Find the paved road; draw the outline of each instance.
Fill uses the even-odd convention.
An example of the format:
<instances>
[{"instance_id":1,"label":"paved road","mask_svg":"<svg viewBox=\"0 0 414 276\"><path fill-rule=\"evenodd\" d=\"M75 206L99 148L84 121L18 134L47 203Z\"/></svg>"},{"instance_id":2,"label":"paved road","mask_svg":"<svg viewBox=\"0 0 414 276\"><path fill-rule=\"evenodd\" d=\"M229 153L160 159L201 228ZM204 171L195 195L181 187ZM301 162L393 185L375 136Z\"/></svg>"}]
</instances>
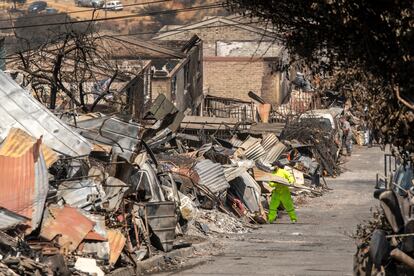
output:
<instances>
[{"instance_id":1,"label":"paved road","mask_svg":"<svg viewBox=\"0 0 414 276\"><path fill-rule=\"evenodd\" d=\"M370 217L370 208L377 204L372 195L376 172L383 169L383 153L377 148L356 148L353 155L345 165L346 171L337 178L328 180L328 184L333 190L322 197L312 199L309 203L298 209L299 223L294 225L287 222L287 216L282 217L278 223L265 226L257 231L241 236L233 236L225 240L224 251L221 255L210 257L207 261L200 265L173 273L165 273L171 275L352 275L352 260L355 249L354 242L349 236L354 230L357 224Z\"/></svg>"}]
</instances>

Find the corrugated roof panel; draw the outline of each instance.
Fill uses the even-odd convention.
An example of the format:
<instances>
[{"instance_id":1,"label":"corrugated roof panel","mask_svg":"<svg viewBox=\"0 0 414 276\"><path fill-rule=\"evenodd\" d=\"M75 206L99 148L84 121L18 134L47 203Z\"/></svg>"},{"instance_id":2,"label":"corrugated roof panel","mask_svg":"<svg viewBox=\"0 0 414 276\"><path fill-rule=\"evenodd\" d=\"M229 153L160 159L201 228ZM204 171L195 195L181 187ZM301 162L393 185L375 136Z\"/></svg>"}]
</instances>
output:
<instances>
[{"instance_id":1,"label":"corrugated roof panel","mask_svg":"<svg viewBox=\"0 0 414 276\"><path fill-rule=\"evenodd\" d=\"M264 134L261 143L266 152L267 151L271 148L277 143L279 142L279 140L276 135L272 133L267 133L269 134Z\"/></svg>"},{"instance_id":2,"label":"corrugated roof panel","mask_svg":"<svg viewBox=\"0 0 414 276\"><path fill-rule=\"evenodd\" d=\"M3 208L0 208L0 230L3 230L11 228L19 224L26 224L26 223L28 219L15 213Z\"/></svg>"},{"instance_id":3,"label":"corrugated roof panel","mask_svg":"<svg viewBox=\"0 0 414 276\"><path fill-rule=\"evenodd\" d=\"M242 144L240 147L244 149L245 150L246 150L251 147L255 145L256 144L261 142L261 139L260 138L256 138L249 136Z\"/></svg>"},{"instance_id":4,"label":"corrugated roof panel","mask_svg":"<svg viewBox=\"0 0 414 276\"><path fill-rule=\"evenodd\" d=\"M56 151L71 156L89 155L92 145L84 138L75 132L68 126L59 119L44 106L36 100L26 91L22 88L13 80L0 70L0 138L5 139L8 130L14 127L23 129L36 138L43 136L44 143Z\"/></svg>"},{"instance_id":5,"label":"corrugated roof panel","mask_svg":"<svg viewBox=\"0 0 414 276\"><path fill-rule=\"evenodd\" d=\"M233 136L230 140L229 142L235 147L240 147L243 143L243 141L242 141L235 136Z\"/></svg>"},{"instance_id":6,"label":"corrugated roof panel","mask_svg":"<svg viewBox=\"0 0 414 276\"><path fill-rule=\"evenodd\" d=\"M252 137L248 137L243 143L238 150L237 155L245 157L247 159L253 160L257 160L262 156L266 154L265 150L261 144L261 139Z\"/></svg>"},{"instance_id":7,"label":"corrugated roof panel","mask_svg":"<svg viewBox=\"0 0 414 276\"><path fill-rule=\"evenodd\" d=\"M236 193L237 197L239 197L244 203L248 209L252 212L260 212L261 206L260 200L261 188L252 176L248 172L244 172L239 177L235 179L231 182L232 188Z\"/></svg>"},{"instance_id":8,"label":"corrugated roof panel","mask_svg":"<svg viewBox=\"0 0 414 276\"><path fill-rule=\"evenodd\" d=\"M32 229L36 229L39 225L41 221L43 214L46 200L49 188L49 178L48 169L42 152L40 152L39 157L35 164L35 176L34 197L34 201L32 207L33 214L32 217Z\"/></svg>"},{"instance_id":9,"label":"corrugated roof panel","mask_svg":"<svg viewBox=\"0 0 414 276\"><path fill-rule=\"evenodd\" d=\"M6 156L0 156L0 190L0 205L10 210L19 214L31 218L31 209L30 207L34 190L34 161L33 152L29 150L20 157L15 158Z\"/></svg>"},{"instance_id":10,"label":"corrugated roof panel","mask_svg":"<svg viewBox=\"0 0 414 276\"><path fill-rule=\"evenodd\" d=\"M279 158L282 153L286 150L286 146L281 142L280 142L275 145L269 150L267 151L266 155L262 157L262 159L263 163L267 164L271 164Z\"/></svg>"},{"instance_id":11,"label":"corrugated roof panel","mask_svg":"<svg viewBox=\"0 0 414 276\"><path fill-rule=\"evenodd\" d=\"M199 184L207 187L213 193L217 193L225 190L229 188L229 184L226 179L224 173L222 166L218 163L214 163L210 160L206 159L198 162L194 167L200 179Z\"/></svg>"},{"instance_id":12,"label":"corrugated roof panel","mask_svg":"<svg viewBox=\"0 0 414 276\"><path fill-rule=\"evenodd\" d=\"M48 173L42 152L39 151L40 141L34 144L29 141L22 141L23 145L19 145L20 155L16 156L12 150L7 152L15 157L0 155L0 206L4 207L18 214L31 219L30 225L32 230L36 228L40 222L48 190ZM3 143L2 147L10 148L9 143L15 144L13 140L8 139Z\"/></svg>"},{"instance_id":13,"label":"corrugated roof panel","mask_svg":"<svg viewBox=\"0 0 414 276\"><path fill-rule=\"evenodd\" d=\"M226 180L229 182L238 177L244 172L246 171L246 167L239 166L235 165L222 165L224 172Z\"/></svg>"},{"instance_id":14,"label":"corrugated roof panel","mask_svg":"<svg viewBox=\"0 0 414 276\"><path fill-rule=\"evenodd\" d=\"M28 147L36 143L36 139L23 130L16 128L11 128L7 136L0 149L0 155L3 155L11 157L20 157L23 153L27 151ZM52 150L48 147L42 143L41 148L42 152L45 159L46 165L49 167L58 160L58 155Z\"/></svg>"},{"instance_id":15,"label":"corrugated roof panel","mask_svg":"<svg viewBox=\"0 0 414 276\"><path fill-rule=\"evenodd\" d=\"M266 152L260 143L259 141L248 148L246 149L244 153L247 159L256 160L257 160L261 157L266 154Z\"/></svg>"}]
</instances>

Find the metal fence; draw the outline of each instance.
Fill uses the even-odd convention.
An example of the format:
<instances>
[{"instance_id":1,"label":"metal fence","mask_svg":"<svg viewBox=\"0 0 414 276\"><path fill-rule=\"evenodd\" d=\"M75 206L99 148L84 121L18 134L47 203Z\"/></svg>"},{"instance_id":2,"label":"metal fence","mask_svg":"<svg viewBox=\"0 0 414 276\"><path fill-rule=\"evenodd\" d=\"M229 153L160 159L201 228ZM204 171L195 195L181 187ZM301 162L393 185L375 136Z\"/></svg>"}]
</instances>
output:
<instances>
[{"instance_id":1,"label":"metal fence","mask_svg":"<svg viewBox=\"0 0 414 276\"><path fill-rule=\"evenodd\" d=\"M255 121L256 115L256 108L253 102L244 101L235 99L226 98L210 96L208 96L204 99L203 106L203 116L225 118L236 118L240 121Z\"/></svg>"}]
</instances>

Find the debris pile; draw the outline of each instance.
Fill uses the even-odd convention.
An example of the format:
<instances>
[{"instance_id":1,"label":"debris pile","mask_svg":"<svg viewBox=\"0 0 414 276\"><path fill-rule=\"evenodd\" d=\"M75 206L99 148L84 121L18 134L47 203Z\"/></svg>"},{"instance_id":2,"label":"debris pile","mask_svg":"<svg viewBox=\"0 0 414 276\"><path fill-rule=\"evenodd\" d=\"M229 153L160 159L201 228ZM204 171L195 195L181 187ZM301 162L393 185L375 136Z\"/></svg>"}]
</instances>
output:
<instances>
[{"instance_id":1,"label":"debris pile","mask_svg":"<svg viewBox=\"0 0 414 276\"><path fill-rule=\"evenodd\" d=\"M3 100L0 111L0 208L0 272L7 274L62 274L85 273L103 275L119 267L136 267L139 262L161 251L170 251L176 247L176 237L196 230L204 235L211 233L243 233L253 228L255 223L267 223L267 202L272 190L267 182L274 181L289 186L296 194L320 195L322 190L320 161L313 146L286 140L282 141L273 133L253 136L237 132L228 140L211 137L213 142L197 147L189 146L185 136L176 135L184 116L165 96L159 95L141 121L137 122L121 116L94 114L58 118L7 77L1 75ZM296 177L292 185L272 173L274 161L278 161Z\"/></svg>"},{"instance_id":2,"label":"debris pile","mask_svg":"<svg viewBox=\"0 0 414 276\"><path fill-rule=\"evenodd\" d=\"M321 170L326 174L330 176L335 176L340 174L339 159L340 153L342 149L342 144L340 125L338 121L338 118L342 111L342 108L333 108L325 110L313 110L303 114L296 119L289 122L281 135L282 138L286 140L294 140L306 145L313 145L310 148L315 159L321 166Z\"/></svg>"}]
</instances>

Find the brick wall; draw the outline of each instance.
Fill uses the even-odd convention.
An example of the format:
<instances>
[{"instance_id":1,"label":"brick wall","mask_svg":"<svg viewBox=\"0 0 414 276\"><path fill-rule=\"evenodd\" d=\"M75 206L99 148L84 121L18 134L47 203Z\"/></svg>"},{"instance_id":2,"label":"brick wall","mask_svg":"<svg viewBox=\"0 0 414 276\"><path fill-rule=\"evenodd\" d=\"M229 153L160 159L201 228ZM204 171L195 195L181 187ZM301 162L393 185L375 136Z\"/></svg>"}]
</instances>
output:
<instances>
[{"instance_id":1,"label":"brick wall","mask_svg":"<svg viewBox=\"0 0 414 276\"><path fill-rule=\"evenodd\" d=\"M247 94L250 90L254 92L265 99L267 101L274 104L280 103L279 88L280 84L279 81L280 75L277 73L272 74L267 61L260 59L253 61L246 60L238 61L236 59L228 58L205 58L203 67L204 71L204 89L208 89L210 95L222 97L234 98L249 101L250 99Z\"/></svg>"},{"instance_id":2,"label":"brick wall","mask_svg":"<svg viewBox=\"0 0 414 276\"><path fill-rule=\"evenodd\" d=\"M280 104L283 96L280 93L280 73L271 73L269 62L262 59L252 61L247 58L243 61L237 61L229 57L227 61L225 56L218 60L214 60L216 53L216 41L260 41L264 38L259 34L234 26L221 26L210 28L192 30L175 34L161 39L168 40L186 40L195 34L203 40L203 54L204 58L203 67L203 89L208 90L210 95L233 98L244 100L251 100L247 95L248 91L253 91L262 97L267 101L274 104Z\"/></svg>"}]
</instances>

